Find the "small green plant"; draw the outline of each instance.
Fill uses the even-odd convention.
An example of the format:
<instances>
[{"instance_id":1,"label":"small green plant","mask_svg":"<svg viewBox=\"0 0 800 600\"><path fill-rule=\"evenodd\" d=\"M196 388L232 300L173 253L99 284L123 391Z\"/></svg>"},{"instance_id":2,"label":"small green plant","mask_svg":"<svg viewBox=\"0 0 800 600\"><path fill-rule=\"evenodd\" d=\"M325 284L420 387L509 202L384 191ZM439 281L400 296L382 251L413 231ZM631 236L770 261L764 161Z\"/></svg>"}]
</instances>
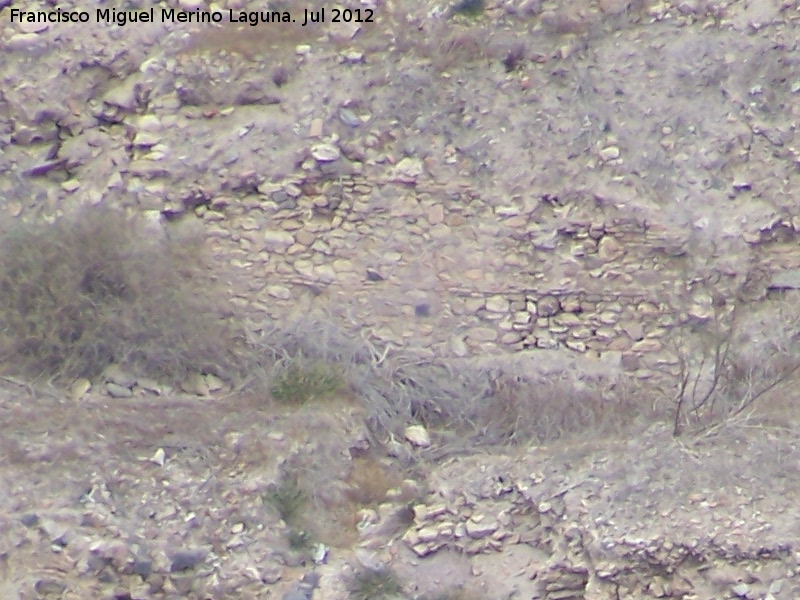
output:
<instances>
[{"instance_id":1,"label":"small green plant","mask_svg":"<svg viewBox=\"0 0 800 600\"><path fill-rule=\"evenodd\" d=\"M363 569L356 572L351 579L349 586L349 596L351 600L391 600L402 596L402 588L399 582L393 573L389 569L383 568L381 569Z\"/></svg>"},{"instance_id":2,"label":"small green plant","mask_svg":"<svg viewBox=\"0 0 800 600\"><path fill-rule=\"evenodd\" d=\"M450 16L457 15L461 15L472 18L476 18L483 14L485 7L485 0L461 0L451 7L449 12Z\"/></svg>"},{"instance_id":3,"label":"small green plant","mask_svg":"<svg viewBox=\"0 0 800 600\"><path fill-rule=\"evenodd\" d=\"M270 390L273 398L281 403L295 405L301 405L313 400L321 400L334 394L343 388L344 382L342 375L336 371L334 365L320 361L308 361L301 358L295 358L280 366L276 373Z\"/></svg>"},{"instance_id":4,"label":"small green plant","mask_svg":"<svg viewBox=\"0 0 800 600\"><path fill-rule=\"evenodd\" d=\"M301 529L291 528L287 532L286 536L290 549L298 551L305 551L310 549L313 545L311 537L307 531Z\"/></svg>"},{"instance_id":5,"label":"small green plant","mask_svg":"<svg viewBox=\"0 0 800 600\"><path fill-rule=\"evenodd\" d=\"M281 519L291 526L296 524L299 516L308 499L305 493L299 484L296 476L290 475L284 475L267 493L264 498L265 502L274 508L278 513Z\"/></svg>"}]
</instances>

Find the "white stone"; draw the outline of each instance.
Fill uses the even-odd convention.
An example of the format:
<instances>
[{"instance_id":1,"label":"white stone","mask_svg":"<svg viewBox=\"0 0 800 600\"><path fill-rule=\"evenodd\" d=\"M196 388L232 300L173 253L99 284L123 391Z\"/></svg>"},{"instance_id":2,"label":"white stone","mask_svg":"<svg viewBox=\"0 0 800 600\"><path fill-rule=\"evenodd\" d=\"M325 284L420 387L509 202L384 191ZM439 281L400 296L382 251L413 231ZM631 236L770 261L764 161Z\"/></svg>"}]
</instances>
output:
<instances>
[{"instance_id":1,"label":"white stone","mask_svg":"<svg viewBox=\"0 0 800 600\"><path fill-rule=\"evenodd\" d=\"M490 521L482 522L475 522L474 519L466 522L466 532L468 536L474 539L479 539L487 536L495 532L498 528L497 523Z\"/></svg>"},{"instance_id":2,"label":"white stone","mask_svg":"<svg viewBox=\"0 0 800 600\"><path fill-rule=\"evenodd\" d=\"M393 171L392 178L396 181L404 183L415 183L422 174L423 172L423 164L420 159L407 157L398 162Z\"/></svg>"},{"instance_id":3,"label":"white stone","mask_svg":"<svg viewBox=\"0 0 800 600\"><path fill-rule=\"evenodd\" d=\"M620 149L616 146L609 146L604 148L600 152L600 157L602 160L607 161L618 159L620 156Z\"/></svg>"},{"instance_id":4,"label":"white stone","mask_svg":"<svg viewBox=\"0 0 800 600\"><path fill-rule=\"evenodd\" d=\"M507 298L503 296L499 295L495 295L488 298L486 302L486 308L489 312L500 313L506 314L509 310L509 302Z\"/></svg>"},{"instance_id":5,"label":"white stone","mask_svg":"<svg viewBox=\"0 0 800 600\"><path fill-rule=\"evenodd\" d=\"M264 238L265 247L270 250L280 250L285 249L292 245L295 240L293 235L287 231L279 230L266 230L264 233Z\"/></svg>"},{"instance_id":6,"label":"white stone","mask_svg":"<svg viewBox=\"0 0 800 600\"><path fill-rule=\"evenodd\" d=\"M166 460L166 456L165 452L163 448L158 448L155 452L153 456L149 460L153 463L159 466L164 466Z\"/></svg>"},{"instance_id":7,"label":"white stone","mask_svg":"<svg viewBox=\"0 0 800 600\"><path fill-rule=\"evenodd\" d=\"M423 448L428 448L432 444L428 433L424 426L420 425L411 425L406 428L404 433L405 439L415 446Z\"/></svg>"},{"instance_id":8,"label":"white stone","mask_svg":"<svg viewBox=\"0 0 800 600\"><path fill-rule=\"evenodd\" d=\"M317 144L311 147L311 154L316 161L321 162L332 162L339 159L341 156L341 152L338 147L330 144Z\"/></svg>"}]
</instances>

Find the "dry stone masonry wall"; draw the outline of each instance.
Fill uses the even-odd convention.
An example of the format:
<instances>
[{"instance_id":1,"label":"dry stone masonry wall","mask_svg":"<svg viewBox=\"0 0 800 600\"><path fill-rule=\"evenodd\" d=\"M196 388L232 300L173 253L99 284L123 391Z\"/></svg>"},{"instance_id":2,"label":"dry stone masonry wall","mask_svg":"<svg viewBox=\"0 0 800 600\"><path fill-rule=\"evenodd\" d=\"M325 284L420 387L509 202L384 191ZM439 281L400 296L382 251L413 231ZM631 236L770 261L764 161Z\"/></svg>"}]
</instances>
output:
<instances>
[{"instance_id":1,"label":"dry stone masonry wall","mask_svg":"<svg viewBox=\"0 0 800 600\"><path fill-rule=\"evenodd\" d=\"M408 160L388 169L388 177L379 183L354 174L326 178L324 168L340 162L352 170L334 147L307 160L308 179L282 184L261 185L259 193L242 198L218 197L194 210L207 223L221 250L235 243L233 265L249 275L247 292L260 298L255 305L240 297L241 306L254 306L277 319L323 307L337 315L344 325L367 334L375 343L429 348L440 354L460 356L532 349L566 349L580 353L619 352L626 367L646 376L650 368L674 369L678 362L664 341L680 323L709 321L716 317L712 293L739 284L738 273L716 274L715 290L705 288L706 280L692 276L687 232L670 230L609 213L581 216L581 204L597 202L597 195L574 199L561 207L544 198L517 197L498 205L470 190L418 184L425 167Z\"/></svg>"}]
</instances>

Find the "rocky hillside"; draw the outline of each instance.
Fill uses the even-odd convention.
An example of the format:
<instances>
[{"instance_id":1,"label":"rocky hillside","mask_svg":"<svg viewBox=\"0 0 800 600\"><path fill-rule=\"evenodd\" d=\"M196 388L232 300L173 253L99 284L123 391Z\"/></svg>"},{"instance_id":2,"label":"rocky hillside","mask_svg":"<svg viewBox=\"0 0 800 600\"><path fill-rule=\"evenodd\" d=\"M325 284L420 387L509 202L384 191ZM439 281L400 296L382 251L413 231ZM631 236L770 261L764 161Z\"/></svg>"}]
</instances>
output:
<instances>
[{"instance_id":1,"label":"rocky hillside","mask_svg":"<svg viewBox=\"0 0 800 600\"><path fill-rule=\"evenodd\" d=\"M89 15L84 23L20 20L19 11L56 9L0 0L0 232L75 215L80 207L111 207L146 220L154 237L175 240L191 230L213 255L213 278L224 288L226 312L258 340L278 328L325 321L365 348L355 373L389 373L382 397L425 397L428 415L379 413L366 375L325 405L312 402L294 411L233 387L210 372L195 372L177 389L120 370L101 378L45 384L8 376L0 392L0 490L0 595L4 598L284 598L468 598L507 599L735 598L789 600L800 597L794 494L800 481L792 395L769 380L795 374L794 302L800 279L798 188L800 68L797 50L800 4L796 1L531 0L447 4L363 1L338 8L372 12L374 22L331 22L302 28L305 6L279 2L268 9L291 14L296 23L187 23L163 18L162 9L230 16L266 8L246 0L170 0L154 6L155 22L106 23L89 4L70 0L57 9ZM725 386L734 419L690 437L672 437L675 398L708 384L690 365L728 364L724 340L736 347L735 385ZM420 386L414 367L433 363L453 375L446 395ZM434 409L463 379L466 410ZM129 17L151 8L148 2L108 3ZM699 400L691 417L702 423L717 406ZM772 413L750 412L762 389ZM323 330L308 332L307 347L325 346ZM497 398L517 401L512 425ZM465 433L459 427L479 414L489 419ZM724 333L733 313L739 330Z\"/></svg>"}]
</instances>

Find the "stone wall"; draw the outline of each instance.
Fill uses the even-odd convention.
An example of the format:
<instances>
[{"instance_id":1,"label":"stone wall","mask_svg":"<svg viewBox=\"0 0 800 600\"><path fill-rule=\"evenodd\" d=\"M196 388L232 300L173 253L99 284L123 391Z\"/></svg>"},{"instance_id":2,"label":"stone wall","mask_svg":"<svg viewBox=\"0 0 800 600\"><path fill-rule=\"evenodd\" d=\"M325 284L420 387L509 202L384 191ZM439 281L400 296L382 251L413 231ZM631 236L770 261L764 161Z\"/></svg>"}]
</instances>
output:
<instances>
[{"instance_id":1,"label":"stone wall","mask_svg":"<svg viewBox=\"0 0 800 600\"><path fill-rule=\"evenodd\" d=\"M618 352L630 370L674 369L678 361L664 342L679 323L709 321L715 317L713 297L728 294L743 281L738 271L718 269L715 262L708 273L693 272L689 232L635 218L612 206L619 189L565 199L518 197L507 199L482 198L464 185L418 185L418 171L408 164L387 167L386 177L368 179L354 172L351 165L330 149L324 161L309 159L307 179L259 186L259 193L240 198L219 196L196 208L217 248L244 277L237 303L280 321L322 309L344 326L379 344L424 348L440 355L466 356L533 349L564 349L578 353ZM346 173L326 173L336 161L344 161Z\"/></svg>"}]
</instances>

